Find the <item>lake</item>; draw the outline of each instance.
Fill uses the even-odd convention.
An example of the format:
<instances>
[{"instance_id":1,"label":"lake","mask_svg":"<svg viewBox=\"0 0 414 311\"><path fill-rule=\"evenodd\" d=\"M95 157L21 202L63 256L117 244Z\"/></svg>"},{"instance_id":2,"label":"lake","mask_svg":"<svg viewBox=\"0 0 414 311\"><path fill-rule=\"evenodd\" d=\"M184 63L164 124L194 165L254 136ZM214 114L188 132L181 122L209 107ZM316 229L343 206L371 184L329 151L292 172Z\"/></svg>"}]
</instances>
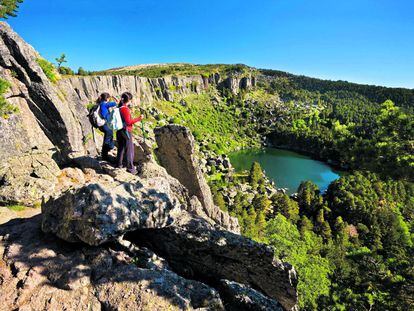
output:
<instances>
[{"instance_id":1,"label":"lake","mask_svg":"<svg viewBox=\"0 0 414 311\"><path fill-rule=\"evenodd\" d=\"M266 175L274 181L277 188L288 188L288 194L296 193L298 187L302 181L309 180L315 183L321 191L325 191L330 183L334 180L340 177L341 173L324 163L303 155L293 152L285 150L272 148L263 148L265 149L244 150L230 154L230 159L232 164L236 171L249 170L254 161L259 162L262 167L266 172Z\"/></svg>"}]
</instances>

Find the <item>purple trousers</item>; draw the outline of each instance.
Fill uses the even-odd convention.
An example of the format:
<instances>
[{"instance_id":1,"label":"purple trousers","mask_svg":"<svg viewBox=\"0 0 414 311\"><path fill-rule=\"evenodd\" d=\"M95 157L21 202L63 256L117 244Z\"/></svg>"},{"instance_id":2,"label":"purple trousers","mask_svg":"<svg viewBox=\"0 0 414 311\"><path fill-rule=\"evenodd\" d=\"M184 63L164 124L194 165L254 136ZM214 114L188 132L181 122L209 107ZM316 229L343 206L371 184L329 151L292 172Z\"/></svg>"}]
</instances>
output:
<instances>
[{"instance_id":1,"label":"purple trousers","mask_svg":"<svg viewBox=\"0 0 414 311\"><path fill-rule=\"evenodd\" d=\"M116 134L117 142L118 146L117 159L117 166L122 167L124 163L125 157L126 155L126 165L127 171L134 174L137 172L135 168L133 163L134 159L134 147L132 133L130 133L125 130L119 130Z\"/></svg>"}]
</instances>

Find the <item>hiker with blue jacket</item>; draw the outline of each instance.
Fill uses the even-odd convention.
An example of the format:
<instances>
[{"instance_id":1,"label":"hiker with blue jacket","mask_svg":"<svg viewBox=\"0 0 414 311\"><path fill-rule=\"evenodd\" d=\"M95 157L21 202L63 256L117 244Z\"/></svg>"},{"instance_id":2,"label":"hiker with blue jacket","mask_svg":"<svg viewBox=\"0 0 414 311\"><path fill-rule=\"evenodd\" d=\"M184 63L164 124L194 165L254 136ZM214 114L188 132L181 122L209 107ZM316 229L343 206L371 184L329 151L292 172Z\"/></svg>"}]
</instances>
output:
<instances>
[{"instance_id":1,"label":"hiker with blue jacket","mask_svg":"<svg viewBox=\"0 0 414 311\"><path fill-rule=\"evenodd\" d=\"M102 159L108 161L109 159L108 152L114 148L113 130L109 127L106 122L104 125L98 128L104 133L104 140L101 155ZM96 102L100 107L100 113L103 119L104 119L108 122L109 121L110 113L109 109L117 106L117 102L108 101L111 99L111 95L107 93L102 93L99 97Z\"/></svg>"}]
</instances>

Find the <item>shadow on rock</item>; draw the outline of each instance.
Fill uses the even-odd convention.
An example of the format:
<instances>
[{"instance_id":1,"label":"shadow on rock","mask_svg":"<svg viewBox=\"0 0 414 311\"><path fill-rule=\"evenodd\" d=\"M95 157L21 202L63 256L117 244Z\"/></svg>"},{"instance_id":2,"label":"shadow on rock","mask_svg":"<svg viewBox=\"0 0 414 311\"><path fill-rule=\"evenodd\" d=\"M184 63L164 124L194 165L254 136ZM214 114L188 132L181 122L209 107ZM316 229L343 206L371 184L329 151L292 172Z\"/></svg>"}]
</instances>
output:
<instances>
[{"instance_id":1,"label":"shadow on rock","mask_svg":"<svg viewBox=\"0 0 414 311\"><path fill-rule=\"evenodd\" d=\"M223 308L218 291L197 281L186 280L175 273L165 269L148 269L138 267L134 262L140 259L130 257L126 252L119 250L117 246L109 244L97 247L68 243L48 234L44 234L40 229L41 215L25 220L13 220L6 224L0 226L0 295L3 307L9 310L29 308L36 310L42 309L53 310L106 310L123 309L138 310L142 309L157 310L186 310L198 308L207 308L207 310L222 310Z\"/></svg>"}]
</instances>

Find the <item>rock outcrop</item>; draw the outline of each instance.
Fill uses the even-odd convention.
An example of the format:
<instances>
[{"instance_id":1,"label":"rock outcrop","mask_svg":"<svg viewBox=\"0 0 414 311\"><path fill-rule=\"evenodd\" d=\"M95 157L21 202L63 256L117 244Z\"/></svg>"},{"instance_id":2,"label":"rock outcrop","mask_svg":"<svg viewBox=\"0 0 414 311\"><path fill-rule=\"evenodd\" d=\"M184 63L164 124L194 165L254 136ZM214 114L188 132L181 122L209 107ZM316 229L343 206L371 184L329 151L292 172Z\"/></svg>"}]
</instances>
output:
<instances>
[{"instance_id":1,"label":"rock outcrop","mask_svg":"<svg viewBox=\"0 0 414 311\"><path fill-rule=\"evenodd\" d=\"M200 201L206 214L215 221L235 232L239 232L239 227L237 219L229 216L228 213L223 212L214 204L211 192L198 163L195 157L194 138L188 128L177 125L169 125L157 128L154 131L158 147L156 150L157 157L163 167L165 167L168 173L179 180L188 190L191 195L195 195Z\"/></svg>"},{"instance_id":2,"label":"rock outcrop","mask_svg":"<svg viewBox=\"0 0 414 311\"><path fill-rule=\"evenodd\" d=\"M11 87L4 95L8 103L18 108L18 112L11 115L7 118L0 117L0 156L2 160L0 167L0 178L1 182L0 199L3 203L15 202L28 205L32 205L40 201L43 196L53 192L54 180L58 171L57 164L61 164L67 161L73 156L87 154L96 155L96 149L91 141L87 141L86 137L91 136L91 128L86 117L86 107L79 102L70 102L66 100L64 94L58 90L54 84L49 81L38 63L39 55L32 47L25 42L4 22L0 22L0 78L9 82Z\"/></svg>"},{"instance_id":3,"label":"rock outcrop","mask_svg":"<svg viewBox=\"0 0 414 311\"><path fill-rule=\"evenodd\" d=\"M157 229L139 230L128 234L125 238L139 245L148 247L167 260L172 268L181 275L193 279L199 279L215 283L222 279L238 282L259 290L268 296L276 300L287 310L295 308L298 299L296 290L297 280L295 269L290 265L274 258L274 253L272 248L230 232L216 230L204 221L193 219L187 222L172 226Z\"/></svg>"},{"instance_id":4,"label":"rock outcrop","mask_svg":"<svg viewBox=\"0 0 414 311\"><path fill-rule=\"evenodd\" d=\"M11 157L6 161L0 165L0 174L1 178L0 185L0 203L17 203L27 205L40 204L41 198L48 198L54 192L60 170L55 161L52 159L51 154L43 151L33 150L33 151L25 153L20 156Z\"/></svg>"},{"instance_id":5,"label":"rock outcrop","mask_svg":"<svg viewBox=\"0 0 414 311\"><path fill-rule=\"evenodd\" d=\"M24 110L30 110L32 116L31 120L22 120L20 114L14 114L12 118L20 118L14 122L22 124L29 121L30 127L22 129L28 132L36 132L41 138L30 134L18 137L12 137L18 141L11 141L11 145L21 147L15 151L21 153L33 148L44 149L40 147L48 146L56 148L55 159L64 161L72 154L85 153L88 149L84 142L84 138L91 133L89 123L86 117L86 108L79 102L66 101L64 93L59 92L58 88L49 80L38 63L39 54L10 28L6 23L2 22L0 26L0 76L9 81L13 86L6 96L9 100L13 98L20 98L15 104ZM32 137L31 141L23 143L17 139ZM10 150L1 149L1 154L10 155ZM14 120L10 120L11 126Z\"/></svg>"},{"instance_id":6,"label":"rock outcrop","mask_svg":"<svg viewBox=\"0 0 414 311\"><path fill-rule=\"evenodd\" d=\"M223 298L227 302L226 306L226 310L231 311L237 311L241 310L252 311L283 311L282 306L277 302L265 296L259 292L251 288L239 283L226 280L221 280L221 290L220 292Z\"/></svg>"},{"instance_id":7,"label":"rock outcrop","mask_svg":"<svg viewBox=\"0 0 414 311\"><path fill-rule=\"evenodd\" d=\"M37 216L27 220L14 220L5 225L0 225L0 310L143 310L192 310L196 309L211 310L223 310L223 305L217 290L200 282L186 279L167 269L150 269L144 264L148 259L144 256L132 256L115 245L103 247L93 247L66 244L53 236L43 234L40 229L41 216Z\"/></svg>"},{"instance_id":8,"label":"rock outcrop","mask_svg":"<svg viewBox=\"0 0 414 311\"><path fill-rule=\"evenodd\" d=\"M137 247L147 247L163 258L173 270L184 278L195 279L221 291L220 280L224 279L242 284L245 288L242 294L233 287L232 304L237 305L242 299L240 295L251 295L252 304L257 306L257 301L268 300L269 304L278 302L287 310L294 308L297 302L296 281L296 272L290 265L274 259L273 249L226 230L206 214L196 196L190 197L186 188L174 178L168 175L165 169L152 162L148 162L143 168L141 176L135 176L118 169L102 166L103 174L96 174L93 180L83 186L71 187L62 195L45 202L42 207L43 214L42 227L44 232L51 233L68 242L81 242L93 246L114 243L123 237ZM65 169L65 174L69 179L88 180L80 175L80 170ZM227 296L231 288L226 288ZM253 288L261 292L256 293Z\"/></svg>"}]
</instances>

